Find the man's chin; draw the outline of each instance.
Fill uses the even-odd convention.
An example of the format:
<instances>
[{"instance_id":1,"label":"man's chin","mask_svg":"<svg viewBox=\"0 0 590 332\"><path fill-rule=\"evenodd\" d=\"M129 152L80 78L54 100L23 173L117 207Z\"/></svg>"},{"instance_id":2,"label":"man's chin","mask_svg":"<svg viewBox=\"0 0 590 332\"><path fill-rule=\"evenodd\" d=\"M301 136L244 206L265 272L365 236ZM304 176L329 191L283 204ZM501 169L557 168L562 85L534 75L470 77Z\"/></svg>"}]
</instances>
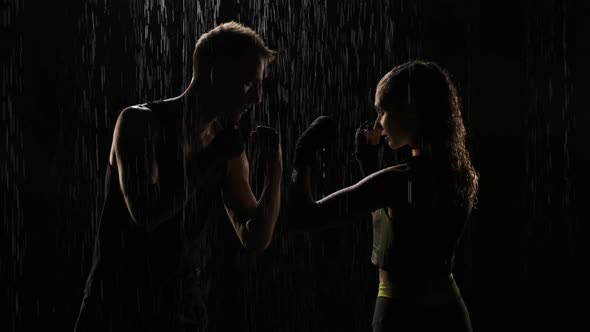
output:
<instances>
[{"instance_id":1,"label":"man's chin","mask_svg":"<svg viewBox=\"0 0 590 332\"><path fill-rule=\"evenodd\" d=\"M242 112L238 114L233 116L232 119L235 122L239 122L241 120L242 116L245 113L243 112Z\"/></svg>"},{"instance_id":2,"label":"man's chin","mask_svg":"<svg viewBox=\"0 0 590 332\"><path fill-rule=\"evenodd\" d=\"M239 123L241 119L241 114L233 116L232 116L228 118L228 122L230 122L234 127L238 127Z\"/></svg>"},{"instance_id":3,"label":"man's chin","mask_svg":"<svg viewBox=\"0 0 590 332\"><path fill-rule=\"evenodd\" d=\"M220 117L220 121L226 126L230 126L237 127L241 119L243 113L238 113L236 114L231 114Z\"/></svg>"},{"instance_id":4,"label":"man's chin","mask_svg":"<svg viewBox=\"0 0 590 332\"><path fill-rule=\"evenodd\" d=\"M240 119L236 120L232 118L229 118L225 120L223 125L225 126L223 127L237 129L239 128L239 120Z\"/></svg>"},{"instance_id":5,"label":"man's chin","mask_svg":"<svg viewBox=\"0 0 590 332\"><path fill-rule=\"evenodd\" d=\"M231 120L235 122L239 122L244 114L247 112L247 109L243 109L245 110L239 111L232 116L231 119Z\"/></svg>"}]
</instances>

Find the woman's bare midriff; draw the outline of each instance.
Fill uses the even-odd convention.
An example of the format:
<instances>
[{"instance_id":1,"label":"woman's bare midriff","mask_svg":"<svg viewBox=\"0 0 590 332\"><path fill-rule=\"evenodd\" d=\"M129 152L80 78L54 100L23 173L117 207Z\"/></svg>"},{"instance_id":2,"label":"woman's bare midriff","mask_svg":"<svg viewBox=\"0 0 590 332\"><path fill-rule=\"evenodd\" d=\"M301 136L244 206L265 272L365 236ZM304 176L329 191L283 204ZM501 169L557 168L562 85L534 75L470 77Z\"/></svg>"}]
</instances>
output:
<instances>
[{"instance_id":1,"label":"woman's bare midriff","mask_svg":"<svg viewBox=\"0 0 590 332\"><path fill-rule=\"evenodd\" d=\"M390 273L386 270L382 269L379 269L379 283L383 284L387 284L391 283Z\"/></svg>"},{"instance_id":2,"label":"woman's bare midriff","mask_svg":"<svg viewBox=\"0 0 590 332\"><path fill-rule=\"evenodd\" d=\"M391 278L390 273L386 270L380 268L379 271L379 282L382 283L389 283L391 282ZM388 218L392 219L393 215L393 208L389 207L388 206L385 210L388 216Z\"/></svg>"}]
</instances>

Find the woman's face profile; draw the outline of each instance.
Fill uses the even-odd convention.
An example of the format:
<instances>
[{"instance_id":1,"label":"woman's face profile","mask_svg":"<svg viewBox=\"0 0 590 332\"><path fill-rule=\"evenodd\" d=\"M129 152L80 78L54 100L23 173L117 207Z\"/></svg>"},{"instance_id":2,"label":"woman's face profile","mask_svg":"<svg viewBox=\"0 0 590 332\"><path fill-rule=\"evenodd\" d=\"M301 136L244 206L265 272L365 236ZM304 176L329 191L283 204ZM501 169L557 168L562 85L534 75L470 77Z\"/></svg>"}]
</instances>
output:
<instances>
[{"instance_id":1,"label":"woman's face profile","mask_svg":"<svg viewBox=\"0 0 590 332\"><path fill-rule=\"evenodd\" d=\"M399 105L389 98L384 97L382 93L378 89L375 99L375 106L378 116L376 123L377 129L380 129L388 145L392 149L398 149L406 145L414 146L415 120L415 115L408 105Z\"/></svg>"}]
</instances>

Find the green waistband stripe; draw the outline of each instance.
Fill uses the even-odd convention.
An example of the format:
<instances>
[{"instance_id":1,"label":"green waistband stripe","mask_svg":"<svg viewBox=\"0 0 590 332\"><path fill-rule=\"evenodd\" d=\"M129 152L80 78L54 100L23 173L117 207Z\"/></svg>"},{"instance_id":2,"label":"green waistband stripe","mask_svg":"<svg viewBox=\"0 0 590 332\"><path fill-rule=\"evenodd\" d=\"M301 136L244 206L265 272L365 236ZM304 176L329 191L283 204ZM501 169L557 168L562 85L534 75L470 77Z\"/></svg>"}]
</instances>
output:
<instances>
[{"instance_id":1,"label":"green waistband stripe","mask_svg":"<svg viewBox=\"0 0 590 332\"><path fill-rule=\"evenodd\" d=\"M379 297L383 297L392 298L393 296L393 288L391 284L389 283L379 283L378 296Z\"/></svg>"},{"instance_id":2,"label":"green waistband stripe","mask_svg":"<svg viewBox=\"0 0 590 332\"><path fill-rule=\"evenodd\" d=\"M414 280L395 281L388 283L380 283L377 297L393 298L415 303L422 303L437 304L452 303L460 297L460 291L451 273L447 278L436 280L422 280L418 281Z\"/></svg>"}]
</instances>

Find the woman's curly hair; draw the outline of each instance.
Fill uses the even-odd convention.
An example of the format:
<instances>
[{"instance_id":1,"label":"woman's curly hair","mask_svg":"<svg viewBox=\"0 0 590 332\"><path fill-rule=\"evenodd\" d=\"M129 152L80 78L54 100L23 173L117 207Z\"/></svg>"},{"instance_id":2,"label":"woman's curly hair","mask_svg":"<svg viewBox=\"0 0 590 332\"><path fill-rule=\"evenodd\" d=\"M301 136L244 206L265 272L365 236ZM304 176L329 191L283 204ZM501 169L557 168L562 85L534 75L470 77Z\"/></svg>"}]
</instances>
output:
<instances>
[{"instance_id":1,"label":"woman's curly hair","mask_svg":"<svg viewBox=\"0 0 590 332\"><path fill-rule=\"evenodd\" d=\"M428 146L438 169L451 176L453 189L456 194L455 201L470 208L475 205L477 198L479 176L471 162L469 152L466 147L466 132L461 113L461 101L456 88L447 72L435 63L415 60L397 66L387 73L379 83L378 88L382 100L388 100L395 105L412 104L417 116L418 134L422 141L422 146Z\"/></svg>"}]
</instances>

